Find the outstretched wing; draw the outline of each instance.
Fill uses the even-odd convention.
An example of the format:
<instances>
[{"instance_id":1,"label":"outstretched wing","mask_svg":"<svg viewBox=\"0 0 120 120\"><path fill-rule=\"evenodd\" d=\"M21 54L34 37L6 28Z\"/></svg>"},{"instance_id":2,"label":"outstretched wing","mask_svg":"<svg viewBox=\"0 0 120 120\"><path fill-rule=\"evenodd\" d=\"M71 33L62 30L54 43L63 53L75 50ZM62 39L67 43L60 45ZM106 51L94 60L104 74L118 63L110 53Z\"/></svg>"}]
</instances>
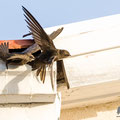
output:
<instances>
[{"instance_id":1,"label":"outstretched wing","mask_svg":"<svg viewBox=\"0 0 120 120\"><path fill-rule=\"evenodd\" d=\"M24 60L29 62L33 60L34 60L34 56L32 55L25 54L21 53L11 53L8 59L6 60Z\"/></svg>"},{"instance_id":2,"label":"outstretched wing","mask_svg":"<svg viewBox=\"0 0 120 120\"><path fill-rule=\"evenodd\" d=\"M17 59L26 60L27 58L27 56L26 55L18 54L11 54L9 58L6 60L19 60Z\"/></svg>"},{"instance_id":3,"label":"outstretched wing","mask_svg":"<svg viewBox=\"0 0 120 120\"><path fill-rule=\"evenodd\" d=\"M57 30L52 32L49 36L50 39L52 40L56 38L63 30L64 28L63 27L58 29ZM32 35L32 32L30 32L28 33L23 35L23 37L28 37L26 36Z\"/></svg>"},{"instance_id":4,"label":"outstretched wing","mask_svg":"<svg viewBox=\"0 0 120 120\"><path fill-rule=\"evenodd\" d=\"M33 32L29 32L29 33L23 35L23 38L28 36L33 34L31 33Z\"/></svg>"},{"instance_id":5,"label":"outstretched wing","mask_svg":"<svg viewBox=\"0 0 120 120\"><path fill-rule=\"evenodd\" d=\"M3 42L5 43L1 43L0 48L0 57L4 62L9 56L9 42Z\"/></svg>"},{"instance_id":6,"label":"outstretched wing","mask_svg":"<svg viewBox=\"0 0 120 120\"><path fill-rule=\"evenodd\" d=\"M32 15L26 8L22 6L24 12L26 13L24 15L26 18L25 22L26 21L28 25L28 27L32 33L32 35L35 41L40 47L42 50L55 49L55 47L52 40L51 40L41 26L37 21Z\"/></svg>"},{"instance_id":7,"label":"outstretched wing","mask_svg":"<svg viewBox=\"0 0 120 120\"><path fill-rule=\"evenodd\" d=\"M50 39L52 40L56 38L63 30L65 28L62 27L58 29L57 30L52 32L49 36Z\"/></svg>"},{"instance_id":8,"label":"outstretched wing","mask_svg":"<svg viewBox=\"0 0 120 120\"><path fill-rule=\"evenodd\" d=\"M36 44L34 44L31 46L30 46L21 53L28 53L32 54L42 49L40 47L39 45L35 43Z\"/></svg>"},{"instance_id":9,"label":"outstretched wing","mask_svg":"<svg viewBox=\"0 0 120 120\"><path fill-rule=\"evenodd\" d=\"M34 44L26 49L27 50L25 50L21 53L31 53L32 54L40 50L41 50L40 46L36 43ZM52 41L54 39L62 32L63 28L64 27L57 29L57 30L52 32L49 36L49 37ZM33 34L32 33L32 32L29 33L22 36L25 37Z\"/></svg>"}]
</instances>

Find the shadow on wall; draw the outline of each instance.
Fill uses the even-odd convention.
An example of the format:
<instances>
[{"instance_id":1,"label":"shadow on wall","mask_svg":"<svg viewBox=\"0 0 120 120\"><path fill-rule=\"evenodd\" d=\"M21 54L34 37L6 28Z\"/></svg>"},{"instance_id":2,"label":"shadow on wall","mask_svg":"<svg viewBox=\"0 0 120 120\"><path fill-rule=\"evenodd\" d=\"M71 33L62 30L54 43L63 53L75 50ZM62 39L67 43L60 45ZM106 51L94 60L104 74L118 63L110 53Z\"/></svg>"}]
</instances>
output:
<instances>
[{"instance_id":1,"label":"shadow on wall","mask_svg":"<svg viewBox=\"0 0 120 120\"><path fill-rule=\"evenodd\" d=\"M100 119L111 120L109 119L114 120L112 119L116 120L120 119L120 118L119 116L118 118L117 109L120 105L120 100L117 100L119 101L111 102L107 103L98 105L90 106L81 108L77 108L65 109L61 110L61 119L59 120L96 120ZM100 115L102 115L101 117L98 113L100 112L104 112ZM102 118L103 116L107 118Z\"/></svg>"},{"instance_id":2,"label":"shadow on wall","mask_svg":"<svg viewBox=\"0 0 120 120\"><path fill-rule=\"evenodd\" d=\"M8 83L7 83L2 91L3 94L10 94L8 93L13 94L17 94L19 92L18 83L22 81L29 73L30 72L26 70L26 71L23 72L19 74L15 77Z\"/></svg>"}]
</instances>

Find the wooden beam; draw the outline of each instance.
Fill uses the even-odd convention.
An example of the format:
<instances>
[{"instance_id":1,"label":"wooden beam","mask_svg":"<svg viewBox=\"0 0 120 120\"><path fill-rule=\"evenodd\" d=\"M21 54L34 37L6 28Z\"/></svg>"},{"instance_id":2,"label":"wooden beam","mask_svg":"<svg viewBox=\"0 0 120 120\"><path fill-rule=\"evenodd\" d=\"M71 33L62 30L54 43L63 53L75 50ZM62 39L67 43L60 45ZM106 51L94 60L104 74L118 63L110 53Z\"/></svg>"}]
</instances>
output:
<instances>
[{"instance_id":1,"label":"wooden beam","mask_svg":"<svg viewBox=\"0 0 120 120\"><path fill-rule=\"evenodd\" d=\"M57 60L57 80L59 85L59 81L63 81L62 82L64 81L64 84L65 82L68 89L70 88L70 87L67 76L66 77L66 73L63 60L59 60L58 62Z\"/></svg>"}]
</instances>

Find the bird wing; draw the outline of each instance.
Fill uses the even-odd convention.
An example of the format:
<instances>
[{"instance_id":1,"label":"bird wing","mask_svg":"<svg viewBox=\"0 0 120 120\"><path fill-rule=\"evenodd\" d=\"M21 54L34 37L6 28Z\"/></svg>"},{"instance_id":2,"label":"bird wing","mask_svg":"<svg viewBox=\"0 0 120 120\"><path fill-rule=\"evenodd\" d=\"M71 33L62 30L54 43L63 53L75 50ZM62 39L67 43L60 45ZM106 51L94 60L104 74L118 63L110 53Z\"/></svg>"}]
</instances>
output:
<instances>
[{"instance_id":1,"label":"bird wing","mask_svg":"<svg viewBox=\"0 0 120 120\"><path fill-rule=\"evenodd\" d=\"M33 32L29 32L29 33L23 35L23 38L28 36L33 34L31 33Z\"/></svg>"},{"instance_id":2,"label":"bird wing","mask_svg":"<svg viewBox=\"0 0 120 120\"><path fill-rule=\"evenodd\" d=\"M36 44L34 44L23 51L22 53L28 53L32 54L42 49L40 47L39 45L35 43Z\"/></svg>"},{"instance_id":3,"label":"bird wing","mask_svg":"<svg viewBox=\"0 0 120 120\"><path fill-rule=\"evenodd\" d=\"M9 42L3 42L5 43L1 43L0 48L0 57L2 60L6 60L9 56Z\"/></svg>"},{"instance_id":4,"label":"bird wing","mask_svg":"<svg viewBox=\"0 0 120 120\"><path fill-rule=\"evenodd\" d=\"M24 15L26 19L25 21L27 22L28 26L28 27L32 33L32 35L35 41L41 48L43 50L55 49L55 47L53 43L53 42L46 33L41 26L37 21L32 15L26 8L22 6L22 8L25 14Z\"/></svg>"},{"instance_id":5,"label":"bird wing","mask_svg":"<svg viewBox=\"0 0 120 120\"><path fill-rule=\"evenodd\" d=\"M63 30L65 28L62 27L58 29L57 30L52 32L49 36L50 39L52 40L56 38Z\"/></svg>"},{"instance_id":6,"label":"bird wing","mask_svg":"<svg viewBox=\"0 0 120 120\"><path fill-rule=\"evenodd\" d=\"M24 54L16 53L18 54L14 53L12 54L11 54L7 60L16 60L20 59L23 60L27 60L28 56L25 54Z\"/></svg>"},{"instance_id":7,"label":"bird wing","mask_svg":"<svg viewBox=\"0 0 120 120\"><path fill-rule=\"evenodd\" d=\"M58 29L57 30L52 32L49 36L50 39L52 40L56 38L63 30L65 28L62 27ZM30 32L28 33L23 35L23 37L28 37L26 36L32 35L32 32Z\"/></svg>"},{"instance_id":8,"label":"bird wing","mask_svg":"<svg viewBox=\"0 0 120 120\"><path fill-rule=\"evenodd\" d=\"M25 50L21 53L31 53L32 54L40 50L41 50L40 46L36 43L34 44L26 49L27 50ZM64 27L57 29L57 30L52 32L49 36L49 37L52 41L54 39L62 32L63 28ZM32 32L29 33L24 35L24 37L25 37L32 34Z\"/></svg>"}]
</instances>

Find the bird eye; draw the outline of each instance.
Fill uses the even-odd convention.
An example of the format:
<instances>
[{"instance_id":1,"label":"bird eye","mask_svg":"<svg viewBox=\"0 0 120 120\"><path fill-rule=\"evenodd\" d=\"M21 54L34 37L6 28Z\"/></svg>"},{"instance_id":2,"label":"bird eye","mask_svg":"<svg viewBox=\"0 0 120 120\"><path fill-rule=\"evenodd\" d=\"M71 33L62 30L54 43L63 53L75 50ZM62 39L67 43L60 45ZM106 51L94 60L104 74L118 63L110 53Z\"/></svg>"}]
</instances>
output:
<instances>
[{"instance_id":1,"label":"bird eye","mask_svg":"<svg viewBox=\"0 0 120 120\"><path fill-rule=\"evenodd\" d=\"M34 57L32 56L29 57L32 59L34 59Z\"/></svg>"}]
</instances>

